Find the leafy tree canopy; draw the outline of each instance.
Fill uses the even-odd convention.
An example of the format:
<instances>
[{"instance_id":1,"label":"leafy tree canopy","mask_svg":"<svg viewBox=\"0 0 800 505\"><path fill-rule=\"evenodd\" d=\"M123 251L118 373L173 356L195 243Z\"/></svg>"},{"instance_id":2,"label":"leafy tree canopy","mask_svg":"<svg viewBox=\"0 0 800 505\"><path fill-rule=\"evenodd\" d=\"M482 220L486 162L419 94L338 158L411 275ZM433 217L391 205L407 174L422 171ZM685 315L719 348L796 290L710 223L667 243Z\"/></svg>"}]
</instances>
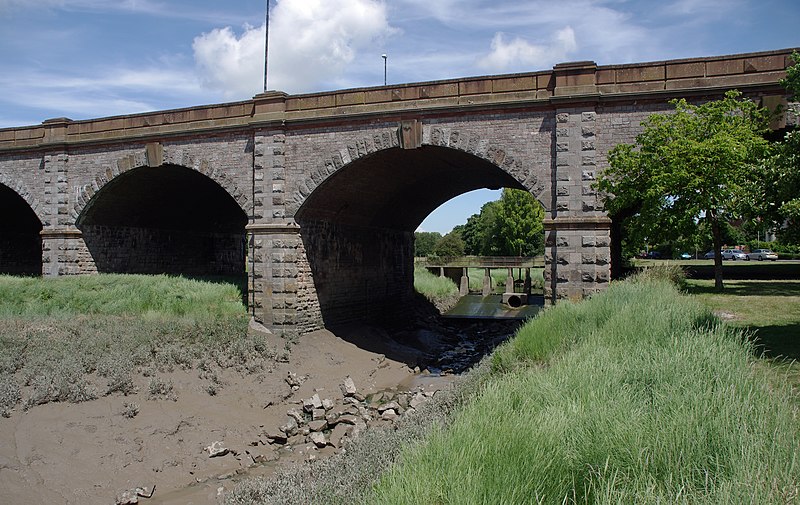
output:
<instances>
[{"instance_id":1,"label":"leafy tree canopy","mask_svg":"<svg viewBox=\"0 0 800 505\"><path fill-rule=\"evenodd\" d=\"M442 237L441 233L437 232L415 232L415 240L414 244L415 248L415 257L426 257L431 255L436 244Z\"/></svg>"},{"instance_id":2,"label":"leafy tree canopy","mask_svg":"<svg viewBox=\"0 0 800 505\"><path fill-rule=\"evenodd\" d=\"M527 191L505 188L499 200L486 203L479 214L471 216L461 230L467 254L487 256L532 256L543 253L544 235L542 222L545 211L532 195Z\"/></svg>"},{"instance_id":3,"label":"leafy tree canopy","mask_svg":"<svg viewBox=\"0 0 800 505\"><path fill-rule=\"evenodd\" d=\"M791 57L795 64L786 69L786 78L781 81L781 83L791 95L795 99L800 98L800 53L794 51Z\"/></svg>"},{"instance_id":4,"label":"leafy tree canopy","mask_svg":"<svg viewBox=\"0 0 800 505\"><path fill-rule=\"evenodd\" d=\"M465 253L464 242L457 231L452 232L447 234L437 242L433 250L433 256L441 258L450 258L463 256Z\"/></svg>"},{"instance_id":5,"label":"leafy tree canopy","mask_svg":"<svg viewBox=\"0 0 800 505\"><path fill-rule=\"evenodd\" d=\"M778 229L781 241L788 243L800 244L800 129L796 128L792 131L788 132L782 142L776 145L773 156L767 160L764 175L764 191L768 201L763 214L765 219ZM786 69L787 76L781 83L795 100L800 99L800 53L794 52L791 57L795 64Z\"/></svg>"},{"instance_id":6,"label":"leafy tree canopy","mask_svg":"<svg viewBox=\"0 0 800 505\"><path fill-rule=\"evenodd\" d=\"M599 177L597 185L604 195L604 204L611 216L627 216L627 227L636 237L647 237L653 242L665 241L676 236L688 237L696 233L698 222L705 221L710 228L715 252L715 286L722 289L721 247L722 243L722 224L743 214L751 205L754 198L760 198L758 178L754 175L769 146L763 135L767 130L768 114L751 101L743 99L738 91L729 91L724 98L699 105L690 104L685 99L673 100L674 112L649 116L642 124L643 130L634 144L620 144L609 152L610 167Z\"/></svg>"}]
</instances>

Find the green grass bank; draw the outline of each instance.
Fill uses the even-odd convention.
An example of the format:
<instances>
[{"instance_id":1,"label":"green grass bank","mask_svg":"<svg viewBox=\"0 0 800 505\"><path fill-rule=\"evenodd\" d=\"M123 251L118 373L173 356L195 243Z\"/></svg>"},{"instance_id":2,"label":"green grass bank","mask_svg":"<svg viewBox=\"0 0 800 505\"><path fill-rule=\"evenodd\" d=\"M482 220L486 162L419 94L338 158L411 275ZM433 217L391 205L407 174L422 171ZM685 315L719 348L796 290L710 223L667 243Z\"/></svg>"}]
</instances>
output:
<instances>
[{"instance_id":1,"label":"green grass bank","mask_svg":"<svg viewBox=\"0 0 800 505\"><path fill-rule=\"evenodd\" d=\"M234 367L245 373L253 373L285 351L269 345L263 335L247 335L248 315L241 301L241 293L234 283L193 280L179 277L101 274L92 276L74 276L58 278L24 278L0 276L0 415L8 416L13 410L51 402L80 402L111 394L127 394L134 391L134 375L151 376L151 389L158 385L157 373L197 368L210 380L209 392L215 388L215 371Z\"/></svg>"},{"instance_id":2,"label":"green grass bank","mask_svg":"<svg viewBox=\"0 0 800 505\"><path fill-rule=\"evenodd\" d=\"M547 311L520 330L516 337L497 350L492 358L493 374L479 392L457 412L446 427L435 428L425 442L405 449L396 465L382 477L365 503L786 503L798 499L798 457L800 453L796 397L784 382L765 379L763 367L756 367L750 342L739 330L719 323L709 310L696 300L680 294L672 284L642 278L614 285L606 292L579 304L563 303Z\"/></svg>"}]
</instances>

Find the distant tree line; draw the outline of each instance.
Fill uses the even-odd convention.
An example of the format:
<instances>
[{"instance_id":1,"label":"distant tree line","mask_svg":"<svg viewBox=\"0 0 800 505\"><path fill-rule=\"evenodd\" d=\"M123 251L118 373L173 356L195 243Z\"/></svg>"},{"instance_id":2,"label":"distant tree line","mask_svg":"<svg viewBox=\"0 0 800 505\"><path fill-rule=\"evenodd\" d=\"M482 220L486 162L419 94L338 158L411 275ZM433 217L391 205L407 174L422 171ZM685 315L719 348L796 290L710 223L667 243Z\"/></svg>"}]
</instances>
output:
<instances>
[{"instance_id":1,"label":"distant tree line","mask_svg":"<svg viewBox=\"0 0 800 505\"><path fill-rule=\"evenodd\" d=\"M478 214L473 214L465 224L455 226L451 232L443 236L437 232L415 232L415 255L419 257L454 257L466 255L493 256L533 256L542 254L544 249L544 237L543 224L544 210L537 200L527 191L505 188L499 200L486 203Z\"/></svg>"}]
</instances>

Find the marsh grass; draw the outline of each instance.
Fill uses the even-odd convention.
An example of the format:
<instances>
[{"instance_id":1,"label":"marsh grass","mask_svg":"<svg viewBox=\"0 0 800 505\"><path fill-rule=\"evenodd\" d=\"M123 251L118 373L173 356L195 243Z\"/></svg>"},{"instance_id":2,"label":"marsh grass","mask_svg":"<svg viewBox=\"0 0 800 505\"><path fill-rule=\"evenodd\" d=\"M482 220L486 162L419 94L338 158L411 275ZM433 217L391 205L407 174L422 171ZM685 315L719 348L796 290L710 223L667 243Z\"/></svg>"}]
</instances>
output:
<instances>
[{"instance_id":1,"label":"marsh grass","mask_svg":"<svg viewBox=\"0 0 800 505\"><path fill-rule=\"evenodd\" d=\"M146 319L171 318L183 318L201 321L218 318L239 317L243 312L240 290L233 284L218 282L207 282L165 275L154 275L103 274L95 275L48 278L0 276L0 319L13 318L32 318L44 316L67 317L85 315L108 315L141 317Z\"/></svg>"},{"instance_id":2,"label":"marsh grass","mask_svg":"<svg viewBox=\"0 0 800 505\"><path fill-rule=\"evenodd\" d=\"M441 313L453 307L460 297L458 287L448 278L435 275L423 267L417 266L414 271L414 287L417 292L421 294L437 308Z\"/></svg>"},{"instance_id":3,"label":"marsh grass","mask_svg":"<svg viewBox=\"0 0 800 505\"><path fill-rule=\"evenodd\" d=\"M495 376L455 416L450 426L435 430L425 443L406 449L397 465L385 474L366 503L786 503L797 499L800 449L796 406L784 400L791 393L777 382L766 383L754 370L751 345L741 332L718 323L707 308L680 293L669 282L641 279L612 286L607 292L579 304L562 303L525 326L514 339L498 349L492 359Z\"/></svg>"},{"instance_id":4,"label":"marsh grass","mask_svg":"<svg viewBox=\"0 0 800 505\"><path fill-rule=\"evenodd\" d=\"M193 369L202 361L208 373L221 369L233 369L246 374L259 372L272 364L279 352L263 335L247 333L248 318L236 285L164 276L98 275L49 279L0 277L0 384L0 414L8 415L19 402L25 408L50 402L79 402L110 394L127 395L136 392L134 376Z\"/></svg>"}]
</instances>

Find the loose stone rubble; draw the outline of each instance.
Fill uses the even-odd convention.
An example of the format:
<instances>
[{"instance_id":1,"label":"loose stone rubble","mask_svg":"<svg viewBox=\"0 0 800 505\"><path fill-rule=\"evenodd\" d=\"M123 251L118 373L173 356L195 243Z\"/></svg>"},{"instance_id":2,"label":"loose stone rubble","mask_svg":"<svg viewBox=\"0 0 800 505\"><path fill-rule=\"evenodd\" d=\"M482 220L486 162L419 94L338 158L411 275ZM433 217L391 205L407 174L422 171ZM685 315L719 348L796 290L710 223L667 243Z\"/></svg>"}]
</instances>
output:
<instances>
[{"instance_id":1,"label":"loose stone rubble","mask_svg":"<svg viewBox=\"0 0 800 505\"><path fill-rule=\"evenodd\" d=\"M123 491L116 496L115 505L134 505L139 503L139 497L150 499L155 491L155 486L151 486L149 487L139 487Z\"/></svg>"},{"instance_id":2,"label":"loose stone rubble","mask_svg":"<svg viewBox=\"0 0 800 505\"><path fill-rule=\"evenodd\" d=\"M402 416L413 414L420 405L433 396L433 392L426 392L420 387L413 391L407 392L384 391L366 395L360 393L351 377L346 377L340 386L342 397L334 399L321 397L317 394L301 400L302 410L294 408L288 410L285 424L277 428L266 428L263 432L263 439L265 443L283 450L297 450L309 452L328 447L338 450L345 446L347 440L355 438L368 427L391 424ZM309 454L309 460L317 459L315 455Z\"/></svg>"}]
</instances>

